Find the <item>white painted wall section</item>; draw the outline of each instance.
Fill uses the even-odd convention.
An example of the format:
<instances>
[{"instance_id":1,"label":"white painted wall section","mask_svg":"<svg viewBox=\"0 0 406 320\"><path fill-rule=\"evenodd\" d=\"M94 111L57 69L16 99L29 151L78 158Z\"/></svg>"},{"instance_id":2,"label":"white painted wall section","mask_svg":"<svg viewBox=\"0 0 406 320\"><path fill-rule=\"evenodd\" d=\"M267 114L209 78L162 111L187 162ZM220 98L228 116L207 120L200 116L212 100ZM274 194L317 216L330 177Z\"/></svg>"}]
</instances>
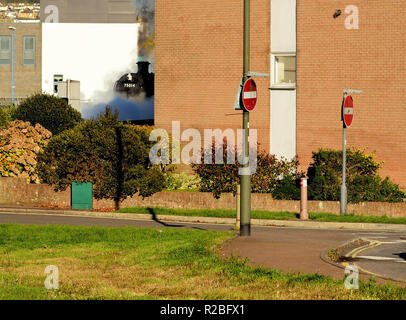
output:
<instances>
[{"instance_id":1,"label":"white painted wall section","mask_svg":"<svg viewBox=\"0 0 406 320\"><path fill-rule=\"evenodd\" d=\"M138 24L128 24L96 23L92 24L72 23L43 23L43 31L42 52L43 56L42 69L42 90L53 95L53 74L62 74L65 79L80 80L81 94L81 100L94 103L108 101L110 94L113 98L113 86L120 76L128 72L136 72L138 28Z\"/></svg>"},{"instance_id":2,"label":"white painted wall section","mask_svg":"<svg viewBox=\"0 0 406 320\"><path fill-rule=\"evenodd\" d=\"M272 52L296 52L296 0L271 0L271 40Z\"/></svg>"},{"instance_id":3,"label":"white painted wall section","mask_svg":"<svg viewBox=\"0 0 406 320\"><path fill-rule=\"evenodd\" d=\"M296 91L294 83L290 88L276 88L271 89L271 113L270 146L271 154L275 155L279 158L283 157L290 160L296 156ZM274 75L273 61L272 57L281 53L296 55L296 0L271 0L271 64L270 75Z\"/></svg>"},{"instance_id":4,"label":"white painted wall section","mask_svg":"<svg viewBox=\"0 0 406 320\"><path fill-rule=\"evenodd\" d=\"M286 158L290 160L296 156L296 90L277 90L279 91L272 91L271 98L271 153L277 156Z\"/></svg>"}]
</instances>

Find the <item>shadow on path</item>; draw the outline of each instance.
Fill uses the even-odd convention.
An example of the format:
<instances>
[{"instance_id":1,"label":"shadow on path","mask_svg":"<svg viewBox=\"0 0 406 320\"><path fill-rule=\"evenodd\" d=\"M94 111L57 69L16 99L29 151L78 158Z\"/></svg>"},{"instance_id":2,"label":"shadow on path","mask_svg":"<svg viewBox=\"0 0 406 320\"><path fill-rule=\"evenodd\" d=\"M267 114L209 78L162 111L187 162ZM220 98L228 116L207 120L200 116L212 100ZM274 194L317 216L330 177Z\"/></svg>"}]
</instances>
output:
<instances>
[{"instance_id":1,"label":"shadow on path","mask_svg":"<svg viewBox=\"0 0 406 320\"><path fill-rule=\"evenodd\" d=\"M406 260L406 253L404 252L402 253L392 254L399 257L404 260Z\"/></svg>"},{"instance_id":2,"label":"shadow on path","mask_svg":"<svg viewBox=\"0 0 406 320\"><path fill-rule=\"evenodd\" d=\"M183 228L187 227L185 225L181 225L175 224L177 225L172 224L168 224L164 222L159 220L155 211L151 208L147 208L148 212L151 214L152 218L152 220L166 227ZM192 227L192 229L195 229L207 231L207 229L196 227Z\"/></svg>"}]
</instances>

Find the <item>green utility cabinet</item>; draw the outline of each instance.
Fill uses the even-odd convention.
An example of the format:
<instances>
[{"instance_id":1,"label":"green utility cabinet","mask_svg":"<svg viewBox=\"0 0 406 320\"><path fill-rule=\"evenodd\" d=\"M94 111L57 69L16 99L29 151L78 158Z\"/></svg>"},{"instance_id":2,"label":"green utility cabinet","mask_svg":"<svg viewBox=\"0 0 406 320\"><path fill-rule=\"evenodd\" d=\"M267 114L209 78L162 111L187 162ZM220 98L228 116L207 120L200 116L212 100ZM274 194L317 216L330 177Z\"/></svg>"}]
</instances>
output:
<instances>
[{"instance_id":1,"label":"green utility cabinet","mask_svg":"<svg viewBox=\"0 0 406 320\"><path fill-rule=\"evenodd\" d=\"M77 210L92 210L93 202L93 196L92 183L87 183L74 182L72 183L71 192L71 205L72 209Z\"/></svg>"}]
</instances>

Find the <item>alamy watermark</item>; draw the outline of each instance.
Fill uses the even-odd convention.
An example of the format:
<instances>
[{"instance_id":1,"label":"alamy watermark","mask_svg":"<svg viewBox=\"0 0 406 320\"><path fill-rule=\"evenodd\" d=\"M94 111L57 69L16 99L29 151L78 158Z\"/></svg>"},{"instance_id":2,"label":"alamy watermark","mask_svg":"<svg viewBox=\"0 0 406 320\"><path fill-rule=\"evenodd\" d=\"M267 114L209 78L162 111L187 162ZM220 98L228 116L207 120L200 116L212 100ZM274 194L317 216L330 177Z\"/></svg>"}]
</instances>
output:
<instances>
[{"instance_id":1,"label":"alamy watermark","mask_svg":"<svg viewBox=\"0 0 406 320\"><path fill-rule=\"evenodd\" d=\"M359 270L357 266L353 265L348 265L345 269L345 274L348 275L345 280L345 288L348 290L358 290L359 288Z\"/></svg>"},{"instance_id":2,"label":"alamy watermark","mask_svg":"<svg viewBox=\"0 0 406 320\"><path fill-rule=\"evenodd\" d=\"M55 5L49 5L45 7L44 11L46 15L46 16L44 20L45 23L59 23L59 8Z\"/></svg>"},{"instance_id":3,"label":"alamy watermark","mask_svg":"<svg viewBox=\"0 0 406 320\"><path fill-rule=\"evenodd\" d=\"M181 132L181 125L179 121L172 121L172 125L171 140L167 131L163 129L157 129L151 132L149 139L154 142L158 142L150 149L149 158L152 164L156 165L179 164L183 163L187 165L194 164L225 164L224 150L227 150L227 164L234 164L238 161L241 166L239 175L245 175L255 174L257 166L257 129L250 129L248 140L249 143L248 158L245 154L245 142L248 131L241 129L236 130L230 129L204 129L200 131L196 129L190 128ZM188 143L181 148L181 142Z\"/></svg>"},{"instance_id":4,"label":"alamy watermark","mask_svg":"<svg viewBox=\"0 0 406 320\"><path fill-rule=\"evenodd\" d=\"M44 285L47 290L59 290L59 270L57 266L51 265L45 268L44 274L47 275L47 276L44 282Z\"/></svg>"},{"instance_id":5,"label":"alamy watermark","mask_svg":"<svg viewBox=\"0 0 406 320\"><path fill-rule=\"evenodd\" d=\"M346 29L351 30L358 30L359 28L359 9L357 6L353 5L348 5L345 10L345 14L347 14L348 15L345 20L345 25Z\"/></svg>"}]
</instances>

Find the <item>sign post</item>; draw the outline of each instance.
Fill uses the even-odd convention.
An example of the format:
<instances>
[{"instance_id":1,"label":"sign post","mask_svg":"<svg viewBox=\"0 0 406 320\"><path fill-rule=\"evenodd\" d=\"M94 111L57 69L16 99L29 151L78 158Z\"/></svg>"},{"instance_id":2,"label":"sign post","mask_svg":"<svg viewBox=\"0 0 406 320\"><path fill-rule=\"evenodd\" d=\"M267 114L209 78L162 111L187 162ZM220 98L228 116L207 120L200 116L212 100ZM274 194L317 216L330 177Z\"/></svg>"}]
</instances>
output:
<instances>
[{"instance_id":1,"label":"sign post","mask_svg":"<svg viewBox=\"0 0 406 320\"><path fill-rule=\"evenodd\" d=\"M249 111L243 109L243 135L244 133L243 142L243 160L240 177L241 187L241 206L240 236L251 236L251 217L250 219L251 211L251 174L249 166ZM244 39L243 44L244 48L243 55L243 80L245 84L249 78L248 74L250 70L250 0L244 0Z\"/></svg>"},{"instance_id":2,"label":"sign post","mask_svg":"<svg viewBox=\"0 0 406 320\"><path fill-rule=\"evenodd\" d=\"M243 87L241 99L242 99L242 106L244 111L250 112L254 110L257 103L257 88L256 84L254 80L250 78L245 82Z\"/></svg>"},{"instance_id":3,"label":"sign post","mask_svg":"<svg viewBox=\"0 0 406 320\"><path fill-rule=\"evenodd\" d=\"M352 96L347 94L352 93L357 93L361 94L363 91L346 89L343 92L343 100L341 112L341 116L343 124L343 152L342 179L342 183L340 195L340 214L344 216L347 212L348 195L346 183L346 169L347 147L347 134L346 129L350 127L353 121L354 115L354 105Z\"/></svg>"}]
</instances>

